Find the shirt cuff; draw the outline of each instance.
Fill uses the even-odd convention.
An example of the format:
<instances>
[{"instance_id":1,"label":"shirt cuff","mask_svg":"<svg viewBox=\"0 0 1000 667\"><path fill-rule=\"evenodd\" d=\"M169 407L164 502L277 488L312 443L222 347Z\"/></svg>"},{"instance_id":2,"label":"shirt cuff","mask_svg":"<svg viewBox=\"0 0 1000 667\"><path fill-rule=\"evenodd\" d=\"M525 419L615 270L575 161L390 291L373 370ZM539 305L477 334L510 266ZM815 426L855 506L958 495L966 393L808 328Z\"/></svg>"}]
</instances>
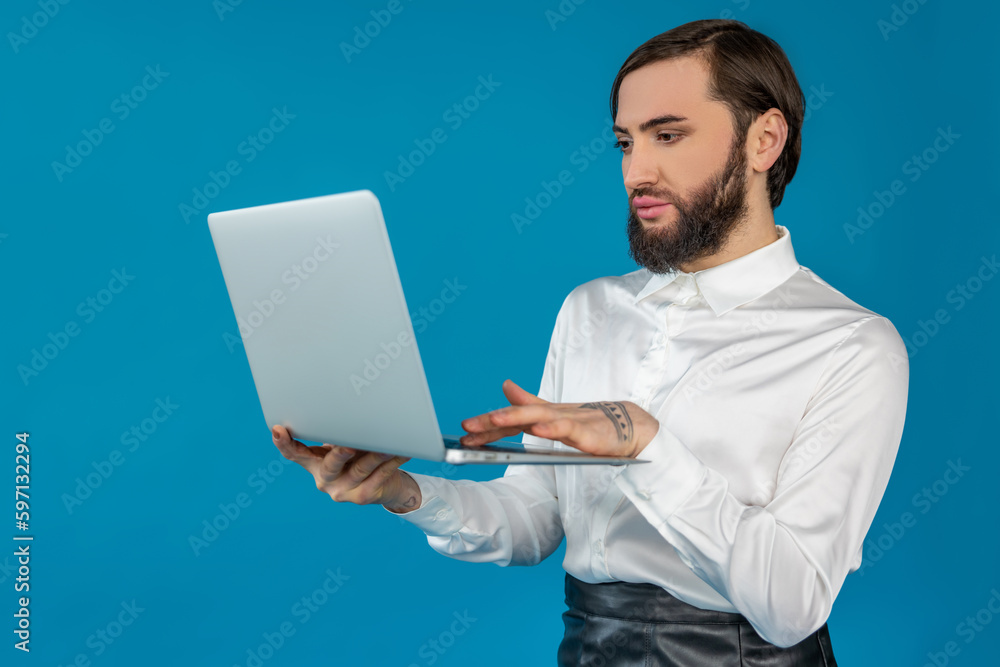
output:
<instances>
[{"instance_id":1,"label":"shirt cuff","mask_svg":"<svg viewBox=\"0 0 1000 667\"><path fill-rule=\"evenodd\" d=\"M659 430L650 442L636 457L649 463L626 464L615 478L619 487L646 518L655 525L661 525L696 492L708 474L708 467L661 423Z\"/></svg>"},{"instance_id":2,"label":"shirt cuff","mask_svg":"<svg viewBox=\"0 0 1000 667\"><path fill-rule=\"evenodd\" d=\"M402 471L412 477L419 487L421 495L421 504L418 508L402 513L392 512L383 506L386 512L411 523L429 535L451 535L459 531L463 526L458 513L446 497L451 497L454 492L449 493L449 481L438 477L406 471Z\"/></svg>"}]
</instances>

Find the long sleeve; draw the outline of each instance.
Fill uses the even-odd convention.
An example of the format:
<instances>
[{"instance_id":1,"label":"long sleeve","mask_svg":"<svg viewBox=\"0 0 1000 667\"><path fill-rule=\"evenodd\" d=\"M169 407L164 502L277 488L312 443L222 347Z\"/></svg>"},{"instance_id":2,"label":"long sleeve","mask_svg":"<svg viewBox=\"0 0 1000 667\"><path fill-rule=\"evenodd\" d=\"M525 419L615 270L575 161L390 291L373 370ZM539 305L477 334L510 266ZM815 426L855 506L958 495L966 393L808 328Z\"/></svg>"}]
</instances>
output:
<instances>
[{"instance_id":1,"label":"long sleeve","mask_svg":"<svg viewBox=\"0 0 1000 667\"><path fill-rule=\"evenodd\" d=\"M560 516L554 470L552 464L508 465L503 477L488 481L454 480L408 472L418 484L422 498L422 506L409 512L396 514L424 531L431 547L443 555L468 562L493 562L500 566L537 564L553 553L563 540L564 534ZM557 368L561 331L560 320L557 316L545 363L538 397L557 402L561 394L561 374ZM522 442L527 445L552 447L552 441L523 433Z\"/></svg>"},{"instance_id":2,"label":"long sleeve","mask_svg":"<svg viewBox=\"0 0 1000 667\"><path fill-rule=\"evenodd\" d=\"M670 423L661 423L658 433L639 456L652 463L625 466L614 480L650 524L674 547L684 564L736 607L765 640L782 647L793 645L820 627L827 619L847 574L860 565L862 544L887 485L901 438L905 414L909 373L906 348L892 324L882 316L860 320L832 352L779 467L773 498L764 506L744 504L730 493L728 479L702 462L689 448L670 432Z\"/></svg>"}]
</instances>

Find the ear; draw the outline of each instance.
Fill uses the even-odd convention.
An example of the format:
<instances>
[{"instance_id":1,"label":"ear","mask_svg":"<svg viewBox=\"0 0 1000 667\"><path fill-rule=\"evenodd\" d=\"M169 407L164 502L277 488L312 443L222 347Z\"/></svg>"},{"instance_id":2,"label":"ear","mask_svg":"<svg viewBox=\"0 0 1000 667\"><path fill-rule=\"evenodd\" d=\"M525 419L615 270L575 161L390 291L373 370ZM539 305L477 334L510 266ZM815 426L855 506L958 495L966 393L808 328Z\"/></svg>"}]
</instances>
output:
<instances>
[{"instance_id":1,"label":"ear","mask_svg":"<svg viewBox=\"0 0 1000 667\"><path fill-rule=\"evenodd\" d=\"M771 108L760 116L752 125L749 132L748 142L750 151L749 160L751 167L757 172L764 172L771 167L778 158L786 143L788 131L787 123L781 111L775 108Z\"/></svg>"}]
</instances>

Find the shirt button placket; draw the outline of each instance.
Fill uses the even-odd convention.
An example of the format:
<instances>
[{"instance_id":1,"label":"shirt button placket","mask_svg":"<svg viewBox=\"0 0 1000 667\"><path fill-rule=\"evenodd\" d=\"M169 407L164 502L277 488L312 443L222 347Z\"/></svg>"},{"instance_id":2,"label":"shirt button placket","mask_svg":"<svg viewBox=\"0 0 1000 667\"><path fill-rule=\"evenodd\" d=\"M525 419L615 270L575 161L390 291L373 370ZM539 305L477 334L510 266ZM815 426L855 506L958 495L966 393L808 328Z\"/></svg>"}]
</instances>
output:
<instances>
[{"instance_id":1,"label":"shirt button placket","mask_svg":"<svg viewBox=\"0 0 1000 667\"><path fill-rule=\"evenodd\" d=\"M669 343L671 323L676 316L671 314L676 311L674 304L670 304L664 309L659 329L653 338L654 345L660 348L660 362L657 367L655 376L658 378L662 377L663 369L665 369L669 358L670 350ZM639 405L648 411L653 397L659 388L659 382L654 382L649 386L648 391Z\"/></svg>"},{"instance_id":2,"label":"shirt button placket","mask_svg":"<svg viewBox=\"0 0 1000 667\"><path fill-rule=\"evenodd\" d=\"M659 325L656 331L651 336L649 349L643 358L637 373L630 398L634 402L644 409L648 409L648 402L655 392L661 373L665 353L664 349L666 338L664 331L664 317L665 307L661 305L657 307L657 319Z\"/></svg>"}]
</instances>

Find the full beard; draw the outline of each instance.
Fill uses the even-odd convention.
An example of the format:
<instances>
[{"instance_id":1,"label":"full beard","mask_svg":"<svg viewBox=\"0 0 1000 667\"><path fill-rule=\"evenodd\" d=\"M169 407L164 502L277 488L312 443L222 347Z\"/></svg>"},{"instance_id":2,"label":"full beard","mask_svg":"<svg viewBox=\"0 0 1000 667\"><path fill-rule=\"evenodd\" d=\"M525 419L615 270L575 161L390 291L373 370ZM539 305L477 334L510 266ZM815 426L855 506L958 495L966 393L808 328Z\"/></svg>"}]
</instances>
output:
<instances>
[{"instance_id":1,"label":"full beard","mask_svg":"<svg viewBox=\"0 0 1000 667\"><path fill-rule=\"evenodd\" d=\"M734 139L726 165L687 198L682 199L667 192L658 193L652 190L636 190L634 196L649 195L668 202L677 209L672 222L652 222L648 227L638 218L630 201L627 228L631 256L636 263L654 273L662 274L681 270L681 266L693 261L716 253L723 249L731 234L748 219L746 157L742 143ZM669 210L660 216L672 214Z\"/></svg>"}]
</instances>

